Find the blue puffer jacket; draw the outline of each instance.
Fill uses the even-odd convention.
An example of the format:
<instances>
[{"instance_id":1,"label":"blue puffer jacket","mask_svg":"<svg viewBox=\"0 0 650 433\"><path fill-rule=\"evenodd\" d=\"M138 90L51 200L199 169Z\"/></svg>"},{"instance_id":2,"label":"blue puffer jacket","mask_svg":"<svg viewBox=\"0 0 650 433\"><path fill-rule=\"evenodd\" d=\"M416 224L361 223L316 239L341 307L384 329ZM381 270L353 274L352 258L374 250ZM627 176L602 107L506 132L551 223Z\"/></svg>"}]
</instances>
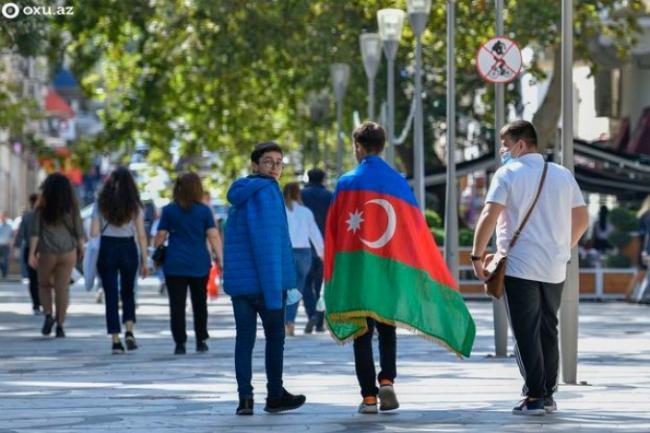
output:
<instances>
[{"instance_id":1,"label":"blue puffer jacket","mask_svg":"<svg viewBox=\"0 0 650 433\"><path fill-rule=\"evenodd\" d=\"M281 309L283 304L283 291L296 287L296 274L284 201L277 182L270 177L255 175L236 180L228 191L227 197L232 206L229 212L224 233L224 291L232 296L263 294L266 308L273 310Z\"/></svg>"}]
</instances>

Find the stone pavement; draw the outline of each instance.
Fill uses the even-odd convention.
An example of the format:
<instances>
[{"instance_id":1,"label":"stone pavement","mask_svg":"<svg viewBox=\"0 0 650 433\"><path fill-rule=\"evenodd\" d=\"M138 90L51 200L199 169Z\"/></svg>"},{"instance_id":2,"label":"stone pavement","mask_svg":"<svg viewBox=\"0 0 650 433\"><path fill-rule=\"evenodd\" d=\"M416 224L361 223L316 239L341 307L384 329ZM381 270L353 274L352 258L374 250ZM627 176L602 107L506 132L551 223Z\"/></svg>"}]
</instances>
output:
<instances>
[{"instance_id":1,"label":"stone pavement","mask_svg":"<svg viewBox=\"0 0 650 433\"><path fill-rule=\"evenodd\" d=\"M260 329L254 359L257 400L255 417L237 417L233 415L237 403L233 361L234 325L228 298L224 296L210 304L210 353L195 354L193 337L189 336L187 356L175 356L169 329L167 299L157 293L154 280L148 280L140 290L136 335L141 349L122 356L111 356L109 339L105 334L104 306L95 303L93 294L74 286L65 339L44 338L39 334L43 316L32 316L26 288L18 283L0 283L0 432L303 432L372 432L379 431L496 432L561 431L582 432L650 432L650 308L619 303L581 303L578 379L589 384L581 386L561 386L557 396L560 412L540 418L514 417L509 411L519 398L521 382L514 358L498 359L486 357L492 352L491 303L474 301L468 304L477 323L478 333L474 351L470 359L460 360L430 342L401 331L398 340L398 380L395 386L402 406L397 412L375 416L355 413L360 397L355 377L351 345L339 346L324 334L287 338L285 356L285 385L291 392L307 394L307 404L295 412L273 416L262 412L265 395L263 360L263 335Z\"/></svg>"}]
</instances>

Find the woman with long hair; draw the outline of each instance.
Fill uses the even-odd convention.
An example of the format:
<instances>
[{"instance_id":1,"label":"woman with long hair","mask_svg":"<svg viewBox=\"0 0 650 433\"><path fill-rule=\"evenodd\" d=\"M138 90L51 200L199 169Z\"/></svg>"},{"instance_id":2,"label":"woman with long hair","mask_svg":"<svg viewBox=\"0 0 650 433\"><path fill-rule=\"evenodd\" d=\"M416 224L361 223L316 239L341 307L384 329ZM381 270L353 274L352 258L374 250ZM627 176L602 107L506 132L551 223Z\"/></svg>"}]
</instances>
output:
<instances>
[{"instance_id":1,"label":"woman with long hair","mask_svg":"<svg viewBox=\"0 0 650 433\"><path fill-rule=\"evenodd\" d=\"M135 283L139 267L142 278L147 277L147 244L144 223L143 208L135 181L128 169L120 167L113 171L104 184L94 208L91 229L91 236L101 236L97 268L104 289L107 331L112 337L112 354L121 354L126 351L120 340L120 323L118 299L118 291L122 302L122 322L126 327L125 340L128 351L138 349L134 333L134 325L136 321L135 306Z\"/></svg>"},{"instance_id":2,"label":"woman with long hair","mask_svg":"<svg viewBox=\"0 0 650 433\"><path fill-rule=\"evenodd\" d=\"M188 288L191 296L197 352L208 352L206 341L209 337L207 327L207 300L206 289L211 263L211 258L207 246L208 242L220 267L223 263L223 250L221 238L216 228L213 214L210 208L203 203L203 189L200 178L197 174L190 172L177 176L173 191L173 202L163 208L154 242L156 248L168 241L163 266L170 307L170 321L172 333L175 343L175 354L180 355L187 353L185 347L187 339L185 317L186 300Z\"/></svg>"},{"instance_id":3,"label":"woman with long hair","mask_svg":"<svg viewBox=\"0 0 650 433\"><path fill-rule=\"evenodd\" d=\"M319 257L323 259L323 239L311 210L302 204L300 185L298 182L292 182L285 185L283 192L292 247L297 275L297 288L302 295L305 289L307 278L313 258L311 248L312 244ZM285 326L287 335L291 336L295 335L295 321L298 307L298 303L286 306ZM307 300L314 297L304 299L304 305L309 321L315 320L316 304L309 305ZM308 327L313 327L313 323L308 323Z\"/></svg>"},{"instance_id":4,"label":"woman with long hair","mask_svg":"<svg viewBox=\"0 0 650 433\"><path fill-rule=\"evenodd\" d=\"M640 252L639 263L639 267L635 278L628 291L628 298L632 297L638 286L638 289L634 299L640 302L647 303L650 292L650 272L647 271L650 264L650 195L648 195L643 202L637 214L639 221Z\"/></svg>"},{"instance_id":5,"label":"woman with long hair","mask_svg":"<svg viewBox=\"0 0 650 433\"><path fill-rule=\"evenodd\" d=\"M77 199L69 179L58 172L48 176L41 186L41 193L36 206L32 224L29 258L29 265L36 270L39 288L39 297L45 317L42 330L42 335L50 335L52 328L56 322L56 337L65 337L64 326L69 300L69 285L72 271L77 261L84 253L84 232ZM53 316L52 301L52 290L55 295L56 315Z\"/></svg>"}]
</instances>

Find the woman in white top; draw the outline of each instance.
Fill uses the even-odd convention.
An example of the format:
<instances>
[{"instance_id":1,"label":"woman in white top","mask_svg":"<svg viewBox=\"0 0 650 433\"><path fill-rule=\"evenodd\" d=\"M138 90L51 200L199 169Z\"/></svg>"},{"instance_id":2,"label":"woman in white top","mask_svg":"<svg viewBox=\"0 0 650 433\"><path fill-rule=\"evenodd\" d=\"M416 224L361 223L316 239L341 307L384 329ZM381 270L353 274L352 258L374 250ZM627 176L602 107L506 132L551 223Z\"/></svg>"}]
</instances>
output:
<instances>
[{"instance_id":1,"label":"woman in white top","mask_svg":"<svg viewBox=\"0 0 650 433\"><path fill-rule=\"evenodd\" d=\"M323 258L323 252L324 248L322 236L315 221L313 214L310 209L302 205L299 183L293 182L286 185L283 191L290 235L293 251L297 277L297 289L302 293L304 292L306 281L312 262L312 245L320 258ZM292 336L296 333L294 324L297 312L298 303L286 306L285 326L286 324L286 334Z\"/></svg>"},{"instance_id":2,"label":"woman in white top","mask_svg":"<svg viewBox=\"0 0 650 433\"><path fill-rule=\"evenodd\" d=\"M134 288L138 267L143 278L147 276L147 244L142 207L138 191L131 173L125 168L120 167L113 172L103 186L94 209L90 236L101 236L97 268L104 289L107 329L108 334L112 334L112 354L122 354L126 351L120 340L120 322L118 302L118 291L122 301L122 322L126 326L125 341L128 350L134 350L138 348L133 332L136 320Z\"/></svg>"}]
</instances>

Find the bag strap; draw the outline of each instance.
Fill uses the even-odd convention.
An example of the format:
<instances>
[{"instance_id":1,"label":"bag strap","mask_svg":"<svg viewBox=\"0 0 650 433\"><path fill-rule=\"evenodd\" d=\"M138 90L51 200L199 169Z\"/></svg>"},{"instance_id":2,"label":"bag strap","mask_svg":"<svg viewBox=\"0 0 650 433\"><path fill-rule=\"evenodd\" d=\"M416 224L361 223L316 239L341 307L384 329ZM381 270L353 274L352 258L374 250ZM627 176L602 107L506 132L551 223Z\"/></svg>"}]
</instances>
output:
<instances>
[{"instance_id":1,"label":"bag strap","mask_svg":"<svg viewBox=\"0 0 650 433\"><path fill-rule=\"evenodd\" d=\"M524 219L515 233L509 244L509 249L511 249L514 245L518 239L522 231L529 219L533 210L537 203L543 187L546 178L548 166L548 162L545 161L541 179L539 184L535 198Z\"/></svg>"}]
</instances>

